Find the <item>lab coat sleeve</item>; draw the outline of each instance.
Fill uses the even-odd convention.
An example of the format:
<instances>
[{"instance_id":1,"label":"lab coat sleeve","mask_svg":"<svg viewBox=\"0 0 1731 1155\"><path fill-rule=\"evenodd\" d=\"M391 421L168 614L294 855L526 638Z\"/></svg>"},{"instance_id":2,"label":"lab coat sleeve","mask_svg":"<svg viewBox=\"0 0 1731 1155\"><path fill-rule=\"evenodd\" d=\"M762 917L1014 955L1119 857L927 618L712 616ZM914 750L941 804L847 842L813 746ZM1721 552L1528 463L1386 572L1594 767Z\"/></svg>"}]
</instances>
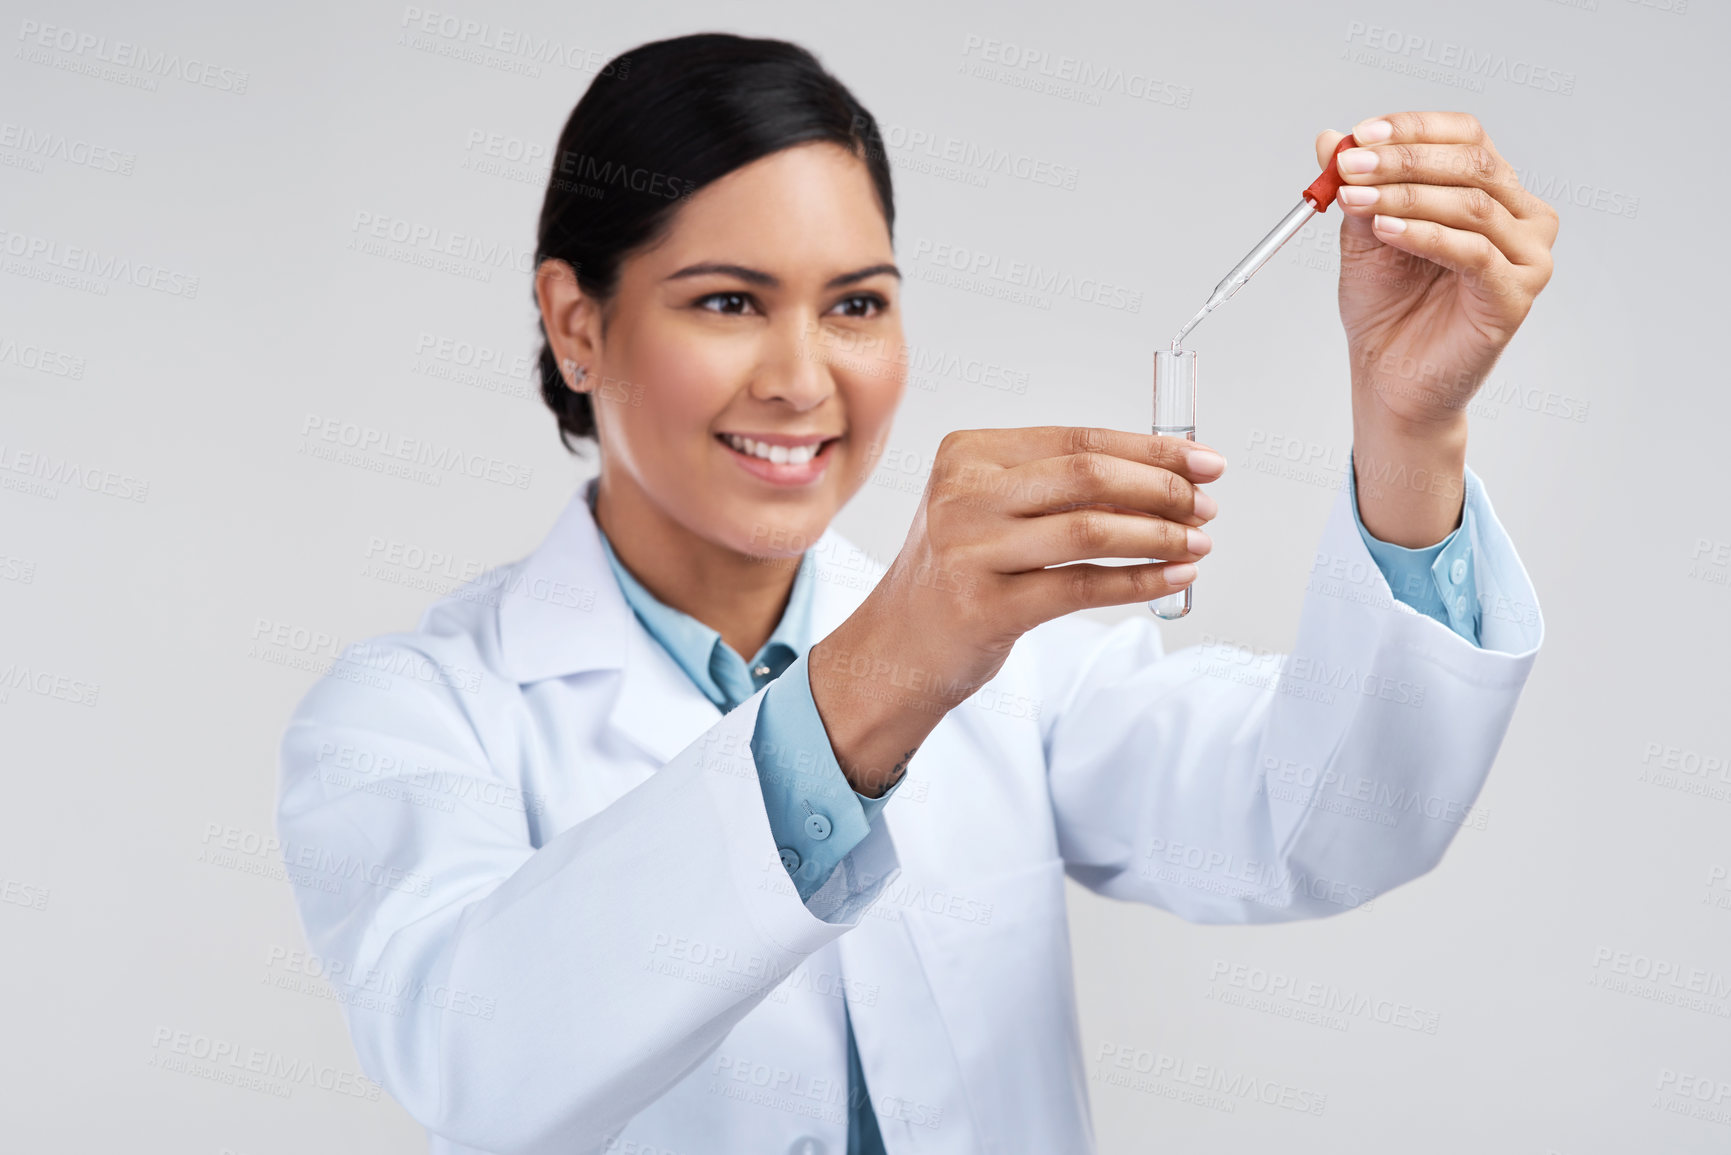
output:
<instances>
[{"instance_id":1,"label":"lab coat sleeve","mask_svg":"<svg viewBox=\"0 0 1731 1155\"><path fill-rule=\"evenodd\" d=\"M1358 907L1435 866L1457 830L1468 822L1542 640L1543 626L1532 586L1477 477L1468 473L1473 584L1481 612L1480 645L1396 599L1360 535L1348 491L1340 491L1314 557L1291 654L1265 653L1205 632L1201 644L1166 656L1151 617L1139 615L1109 628L1071 617L1036 629L1036 669L1050 672L1041 692L1058 704L1041 723L1060 850L1070 876L1103 895L1149 903L1199 923L1251 923L1326 916Z\"/></svg>"},{"instance_id":2,"label":"lab coat sleeve","mask_svg":"<svg viewBox=\"0 0 1731 1155\"><path fill-rule=\"evenodd\" d=\"M324 967L348 987L341 1000L362 1065L425 1127L461 1144L496 1152L590 1152L700 1063L736 1023L810 954L847 930L899 868L888 830L876 824L814 897L832 916L820 917L789 888L769 828L750 749L761 693L734 710L647 779L586 820L533 845L531 806L500 805L515 788L513 741L536 740L527 723L508 741L492 726L484 739L468 718L509 716L524 709L519 687L488 673L469 686L442 672L485 668L469 638L416 634L353 647L301 704L282 739L278 828L307 934ZM412 804L406 794L434 779L441 784L428 805ZM333 774L338 759L366 761L367 774Z\"/></svg>"}]
</instances>

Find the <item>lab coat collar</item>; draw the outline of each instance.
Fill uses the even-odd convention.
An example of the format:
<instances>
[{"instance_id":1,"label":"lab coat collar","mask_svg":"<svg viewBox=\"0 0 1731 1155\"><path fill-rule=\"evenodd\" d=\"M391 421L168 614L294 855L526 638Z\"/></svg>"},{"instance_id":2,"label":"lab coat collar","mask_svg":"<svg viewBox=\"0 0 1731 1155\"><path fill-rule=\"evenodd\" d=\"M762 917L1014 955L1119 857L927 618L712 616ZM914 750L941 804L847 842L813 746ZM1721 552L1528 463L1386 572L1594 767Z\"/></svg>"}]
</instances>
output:
<instances>
[{"instance_id":1,"label":"lab coat collar","mask_svg":"<svg viewBox=\"0 0 1731 1155\"><path fill-rule=\"evenodd\" d=\"M585 488L578 488L543 543L519 565L502 590L498 611L502 665L509 677L521 684L595 670L621 669L652 656L638 636L642 632L603 554L599 531L585 497ZM811 611L811 643L823 638L852 613L883 571L882 565L829 528L812 548L816 565Z\"/></svg>"},{"instance_id":2,"label":"lab coat collar","mask_svg":"<svg viewBox=\"0 0 1731 1155\"><path fill-rule=\"evenodd\" d=\"M580 489L562 512L549 534L504 583L498 609L502 666L507 675L520 684L600 669L617 669L625 665L632 614L607 565L591 513Z\"/></svg>"}]
</instances>

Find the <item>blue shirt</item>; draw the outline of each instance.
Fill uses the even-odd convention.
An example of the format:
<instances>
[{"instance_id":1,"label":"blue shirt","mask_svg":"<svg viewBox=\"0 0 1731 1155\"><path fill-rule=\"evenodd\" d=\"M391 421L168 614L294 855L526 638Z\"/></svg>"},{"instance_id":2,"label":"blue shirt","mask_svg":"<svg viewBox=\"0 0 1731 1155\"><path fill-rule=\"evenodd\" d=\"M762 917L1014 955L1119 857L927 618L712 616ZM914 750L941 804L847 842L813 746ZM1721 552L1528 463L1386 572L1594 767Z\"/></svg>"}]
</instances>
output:
<instances>
[{"instance_id":1,"label":"blue shirt","mask_svg":"<svg viewBox=\"0 0 1731 1155\"><path fill-rule=\"evenodd\" d=\"M869 825L900 785L900 781L875 800L853 792L838 764L811 695L804 655L810 644L810 610L815 561L809 553L802 558L786 609L774 632L749 665L722 640L718 632L658 600L620 563L597 522L603 552L628 603L645 628L707 697L725 713L773 681L761 705L751 745L771 828L785 866L802 900L808 900L846 854L869 832ZM848 1017L847 1028L849 1126L848 1155L886 1155ZM587 494L593 510L594 487ZM777 681L791 670L793 677Z\"/></svg>"}]
</instances>

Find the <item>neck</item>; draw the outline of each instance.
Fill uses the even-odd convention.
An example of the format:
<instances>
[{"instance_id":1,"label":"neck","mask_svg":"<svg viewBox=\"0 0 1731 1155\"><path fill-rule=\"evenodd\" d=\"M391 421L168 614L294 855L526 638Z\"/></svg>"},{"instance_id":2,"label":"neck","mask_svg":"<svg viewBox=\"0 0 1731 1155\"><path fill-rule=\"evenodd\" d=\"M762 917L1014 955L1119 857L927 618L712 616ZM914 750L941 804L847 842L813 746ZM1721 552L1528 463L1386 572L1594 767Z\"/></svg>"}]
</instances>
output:
<instances>
[{"instance_id":1,"label":"neck","mask_svg":"<svg viewBox=\"0 0 1731 1155\"><path fill-rule=\"evenodd\" d=\"M769 639L787 606L798 567L798 558L766 562L700 537L659 508L629 479L615 479L603 468L596 495L596 518L618 559L647 590L665 604L714 629L737 654L749 661Z\"/></svg>"}]
</instances>

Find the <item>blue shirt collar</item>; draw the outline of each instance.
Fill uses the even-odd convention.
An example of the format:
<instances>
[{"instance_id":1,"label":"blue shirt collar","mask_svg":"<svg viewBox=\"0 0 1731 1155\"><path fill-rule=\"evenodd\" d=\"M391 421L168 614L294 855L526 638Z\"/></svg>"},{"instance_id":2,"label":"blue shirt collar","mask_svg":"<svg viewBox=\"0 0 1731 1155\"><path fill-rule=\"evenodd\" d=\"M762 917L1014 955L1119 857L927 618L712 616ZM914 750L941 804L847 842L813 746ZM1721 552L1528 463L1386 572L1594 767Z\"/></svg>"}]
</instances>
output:
<instances>
[{"instance_id":1,"label":"blue shirt collar","mask_svg":"<svg viewBox=\"0 0 1731 1155\"><path fill-rule=\"evenodd\" d=\"M619 561L597 519L596 529L605 557L626 600L643 626L708 698L723 710L730 710L777 677L809 647L812 592L815 579L814 562L809 550L801 559L786 609L772 634L749 664L724 642L717 631L654 597ZM593 512L596 498L596 482L590 481L584 495Z\"/></svg>"}]
</instances>

